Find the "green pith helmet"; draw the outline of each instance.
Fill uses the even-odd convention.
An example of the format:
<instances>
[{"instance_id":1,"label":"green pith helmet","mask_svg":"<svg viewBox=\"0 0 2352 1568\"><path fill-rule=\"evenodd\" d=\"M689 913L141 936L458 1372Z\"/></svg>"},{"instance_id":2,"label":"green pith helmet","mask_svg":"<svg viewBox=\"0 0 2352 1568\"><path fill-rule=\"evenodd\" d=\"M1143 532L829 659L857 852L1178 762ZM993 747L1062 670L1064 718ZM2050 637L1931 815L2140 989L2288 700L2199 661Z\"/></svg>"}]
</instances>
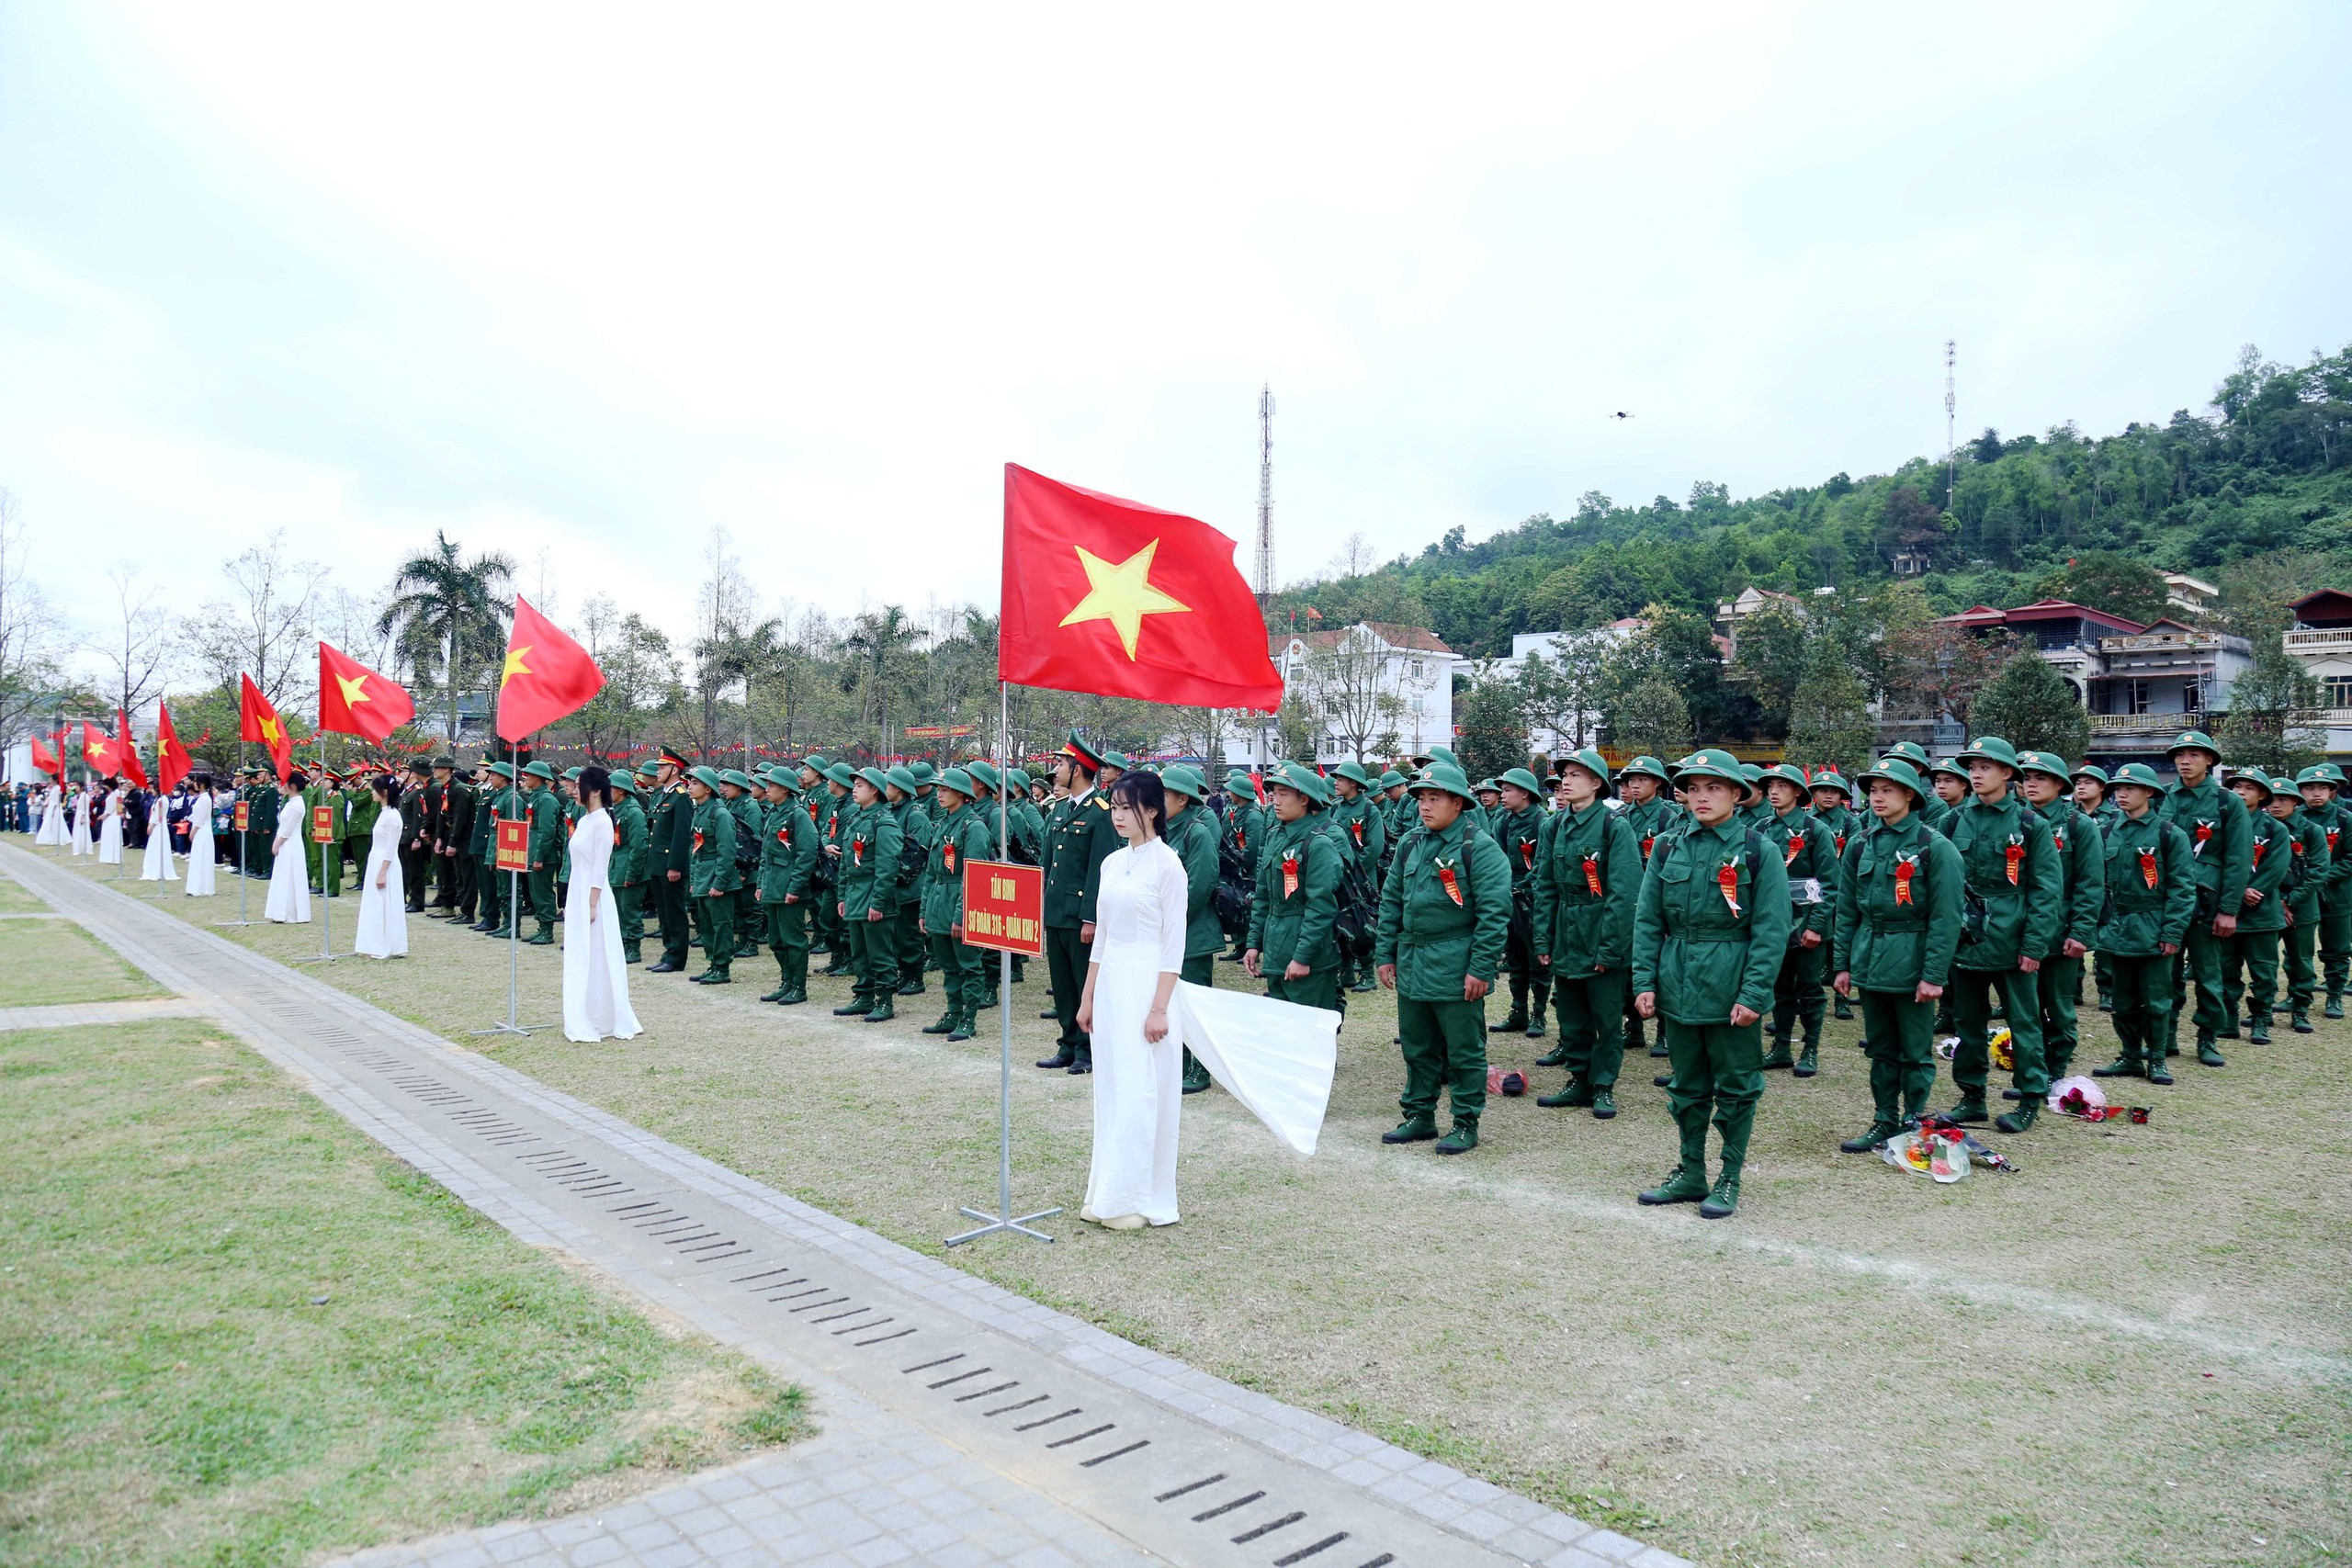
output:
<instances>
[{"instance_id":1,"label":"green pith helmet","mask_svg":"<svg viewBox=\"0 0 2352 1568\"><path fill-rule=\"evenodd\" d=\"M956 791L968 799L978 797L978 787L966 766L952 766L935 777L937 786Z\"/></svg>"},{"instance_id":2,"label":"green pith helmet","mask_svg":"<svg viewBox=\"0 0 2352 1568\"><path fill-rule=\"evenodd\" d=\"M692 768L688 776L694 781L700 784L715 795L724 781L718 771L706 765Z\"/></svg>"},{"instance_id":3,"label":"green pith helmet","mask_svg":"<svg viewBox=\"0 0 2352 1568\"><path fill-rule=\"evenodd\" d=\"M1387 769L1382 773L1375 784L1375 788L1383 792L1400 786L1405 783L1404 777L1394 769Z\"/></svg>"},{"instance_id":4,"label":"green pith helmet","mask_svg":"<svg viewBox=\"0 0 2352 1568\"><path fill-rule=\"evenodd\" d=\"M2063 759L2054 753L2030 750L2017 753L2016 765L2020 773L2034 773L2055 778L2064 783L2071 783L2075 775Z\"/></svg>"},{"instance_id":5,"label":"green pith helmet","mask_svg":"<svg viewBox=\"0 0 2352 1568\"><path fill-rule=\"evenodd\" d=\"M510 784L514 781L515 772L513 766L504 761L488 762L487 766L488 770L499 775Z\"/></svg>"},{"instance_id":6,"label":"green pith helmet","mask_svg":"<svg viewBox=\"0 0 2352 1568\"><path fill-rule=\"evenodd\" d=\"M542 761L535 761L522 768L523 774L538 778L548 783L555 783L557 775L549 765Z\"/></svg>"},{"instance_id":7,"label":"green pith helmet","mask_svg":"<svg viewBox=\"0 0 2352 1568\"><path fill-rule=\"evenodd\" d=\"M1860 781L1865 782L1875 779L1883 779L1899 785L1912 793L1918 807L1929 804L1931 793L1916 770L1906 761L1889 755L1873 767L1857 775Z\"/></svg>"},{"instance_id":8,"label":"green pith helmet","mask_svg":"<svg viewBox=\"0 0 2352 1568\"><path fill-rule=\"evenodd\" d=\"M1026 794L1035 782L1026 768L1017 766L1009 769L1005 775L1005 787L1008 793Z\"/></svg>"},{"instance_id":9,"label":"green pith helmet","mask_svg":"<svg viewBox=\"0 0 2352 1568\"><path fill-rule=\"evenodd\" d=\"M1125 772L1133 770L1136 764L1126 754L1115 750L1106 750L1102 754L1102 764L1103 768Z\"/></svg>"},{"instance_id":10,"label":"green pith helmet","mask_svg":"<svg viewBox=\"0 0 2352 1568\"><path fill-rule=\"evenodd\" d=\"M1713 777L1744 791L1750 787L1750 782L1739 762L1728 752L1719 749L1708 748L1692 752L1679 761L1676 765L1677 782L1686 782L1696 777Z\"/></svg>"},{"instance_id":11,"label":"green pith helmet","mask_svg":"<svg viewBox=\"0 0 2352 1568\"><path fill-rule=\"evenodd\" d=\"M1924 747L1913 741L1900 741L1890 747L1884 755L1886 759L1898 759L1907 761L1917 774L1923 777L1930 767L1930 760Z\"/></svg>"},{"instance_id":12,"label":"green pith helmet","mask_svg":"<svg viewBox=\"0 0 2352 1568\"><path fill-rule=\"evenodd\" d=\"M1960 754L1962 763L1981 760L1992 761L2017 771L2019 765L2017 752L2009 741L1998 736L1980 736L1972 739Z\"/></svg>"},{"instance_id":13,"label":"green pith helmet","mask_svg":"<svg viewBox=\"0 0 2352 1568\"><path fill-rule=\"evenodd\" d=\"M1544 793L1542 784L1530 770L1523 767L1514 767L1498 775L1498 784L1517 786L1532 796L1539 796Z\"/></svg>"},{"instance_id":14,"label":"green pith helmet","mask_svg":"<svg viewBox=\"0 0 2352 1568\"><path fill-rule=\"evenodd\" d=\"M1328 783L1310 767L1299 762L1289 762L1282 765L1269 784L1277 784L1292 788L1317 805L1329 804L1333 797Z\"/></svg>"},{"instance_id":15,"label":"green pith helmet","mask_svg":"<svg viewBox=\"0 0 2352 1568\"><path fill-rule=\"evenodd\" d=\"M1001 776L993 765L985 760L970 760L959 765L962 769L976 784L988 791L994 791L1000 787Z\"/></svg>"},{"instance_id":16,"label":"green pith helmet","mask_svg":"<svg viewBox=\"0 0 2352 1568\"><path fill-rule=\"evenodd\" d=\"M755 786L750 775L740 770L729 769L721 772L720 776L723 783L732 784L748 792Z\"/></svg>"},{"instance_id":17,"label":"green pith helmet","mask_svg":"<svg viewBox=\"0 0 2352 1568\"><path fill-rule=\"evenodd\" d=\"M635 782L625 770L613 772L609 776L611 788L634 796L637 792Z\"/></svg>"},{"instance_id":18,"label":"green pith helmet","mask_svg":"<svg viewBox=\"0 0 2352 1568\"><path fill-rule=\"evenodd\" d=\"M1346 779L1363 788L1372 788L1372 777L1360 761L1348 760L1340 763L1333 771L1334 777Z\"/></svg>"},{"instance_id":19,"label":"green pith helmet","mask_svg":"<svg viewBox=\"0 0 2352 1568\"><path fill-rule=\"evenodd\" d=\"M1592 773L1600 780L1603 795L1610 793L1612 781L1611 771L1597 748L1585 748L1558 759L1555 766L1562 773L1570 766L1579 767Z\"/></svg>"},{"instance_id":20,"label":"green pith helmet","mask_svg":"<svg viewBox=\"0 0 2352 1568\"><path fill-rule=\"evenodd\" d=\"M1854 794L1852 786L1833 768L1824 768L1813 774L1808 783L1808 788L1813 791L1828 790L1843 795L1850 802Z\"/></svg>"},{"instance_id":21,"label":"green pith helmet","mask_svg":"<svg viewBox=\"0 0 2352 1568\"><path fill-rule=\"evenodd\" d=\"M1644 754L1632 758L1615 775L1618 780L1635 774L1650 777L1664 784L1670 784L1673 781L1664 762L1654 756Z\"/></svg>"},{"instance_id":22,"label":"green pith helmet","mask_svg":"<svg viewBox=\"0 0 2352 1568\"><path fill-rule=\"evenodd\" d=\"M1228 793L1255 797L1256 787L1248 773L1238 768L1228 772L1225 781L1225 787Z\"/></svg>"},{"instance_id":23,"label":"green pith helmet","mask_svg":"<svg viewBox=\"0 0 2352 1568\"><path fill-rule=\"evenodd\" d=\"M1082 739L1077 732L1073 731L1068 737L1061 753L1074 759L1089 773L1098 773L1104 761L1104 753Z\"/></svg>"},{"instance_id":24,"label":"green pith helmet","mask_svg":"<svg viewBox=\"0 0 2352 1568\"><path fill-rule=\"evenodd\" d=\"M2340 784L2340 772L2331 764L2323 763L2305 768L2296 775L2295 783L2299 787L2305 784L2322 784L2333 787Z\"/></svg>"},{"instance_id":25,"label":"green pith helmet","mask_svg":"<svg viewBox=\"0 0 2352 1568\"><path fill-rule=\"evenodd\" d=\"M886 773L878 768L869 766L856 771L855 776L868 783L878 794L886 791L889 782Z\"/></svg>"},{"instance_id":26,"label":"green pith helmet","mask_svg":"<svg viewBox=\"0 0 2352 1568\"><path fill-rule=\"evenodd\" d=\"M928 760L919 760L909 766L908 770L918 786L933 784L938 777L937 770Z\"/></svg>"},{"instance_id":27,"label":"green pith helmet","mask_svg":"<svg viewBox=\"0 0 2352 1568\"><path fill-rule=\"evenodd\" d=\"M1188 765L1178 763L1168 766L1161 774L1163 789L1182 795L1194 801L1204 798L1206 792L1204 784L1196 771Z\"/></svg>"},{"instance_id":28,"label":"green pith helmet","mask_svg":"<svg viewBox=\"0 0 2352 1568\"><path fill-rule=\"evenodd\" d=\"M453 756L447 753L435 755L432 760L430 765L435 768L455 771L456 763Z\"/></svg>"},{"instance_id":29,"label":"green pith helmet","mask_svg":"<svg viewBox=\"0 0 2352 1568\"><path fill-rule=\"evenodd\" d=\"M1939 758L1928 768L1927 773L1930 779L1937 773L1948 774L1967 783L1970 778L1964 762L1956 757Z\"/></svg>"},{"instance_id":30,"label":"green pith helmet","mask_svg":"<svg viewBox=\"0 0 2352 1568\"><path fill-rule=\"evenodd\" d=\"M2124 764L2114 771L2109 788L2129 784L2143 788L2153 795L2161 795L2164 792L2164 787L2152 767L2144 763L2132 762Z\"/></svg>"},{"instance_id":31,"label":"green pith helmet","mask_svg":"<svg viewBox=\"0 0 2352 1568\"><path fill-rule=\"evenodd\" d=\"M1442 746L1431 746L1426 755L1426 765L1444 764L1452 766L1466 779L1466 773L1452 748Z\"/></svg>"},{"instance_id":32,"label":"green pith helmet","mask_svg":"<svg viewBox=\"0 0 2352 1568\"><path fill-rule=\"evenodd\" d=\"M1802 770L1792 763L1781 762L1763 771L1758 781L1759 789L1764 782L1777 780L1791 784L1798 790L1801 803L1807 798L1808 783Z\"/></svg>"},{"instance_id":33,"label":"green pith helmet","mask_svg":"<svg viewBox=\"0 0 2352 1568\"><path fill-rule=\"evenodd\" d=\"M1415 796L1428 790L1452 794L1475 806L1475 797L1462 770L1451 762L1431 762L1421 770L1410 783L1410 791Z\"/></svg>"},{"instance_id":34,"label":"green pith helmet","mask_svg":"<svg viewBox=\"0 0 2352 1568\"><path fill-rule=\"evenodd\" d=\"M2247 767L2234 772L2228 783L2232 788L2242 783L2252 784L2260 789L2266 801L2278 791L2269 777L2260 768Z\"/></svg>"},{"instance_id":35,"label":"green pith helmet","mask_svg":"<svg viewBox=\"0 0 2352 1568\"><path fill-rule=\"evenodd\" d=\"M910 770L903 765L897 765L887 770L883 776L889 784L898 788L903 795L911 795L916 793L918 782Z\"/></svg>"},{"instance_id":36,"label":"green pith helmet","mask_svg":"<svg viewBox=\"0 0 2352 1568\"><path fill-rule=\"evenodd\" d=\"M799 795L804 790L795 772L777 766L767 771L766 776L768 783L790 795Z\"/></svg>"},{"instance_id":37,"label":"green pith helmet","mask_svg":"<svg viewBox=\"0 0 2352 1568\"><path fill-rule=\"evenodd\" d=\"M812 753L801 760L799 765L815 773L821 777L829 776L833 764L820 753Z\"/></svg>"},{"instance_id":38,"label":"green pith helmet","mask_svg":"<svg viewBox=\"0 0 2352 1568\"><path fill-rule=\"evenodd\" d=\"M2096 764L2086 761L2074 768L2069 775L2072 780L2090 779L2104 790L2110 785L2110 778L2107 772Z\"/></svg>"},{"instance_id":39,"label":"green pith helmet","mask_svg":"<svg viewBox=\"0 0 2352 1568\"><path fill-rule=\"evenodd\" d=\"M1479 780L1473 787L1476 793L1483 795L1487 794L1499 795L1499 784L1496 779L1490 777Z\"/></svg>"},{"instance_id":40,"label":"green pith helmet","mask_svg":"<svg viewBox=\"0 0 2352 1568\"><path fill-rule=\"evenodd\" d=\"M2194 728L2183 731L2167 746L2165 753L2168 759L2185 750L2201 750L2211 757L2214 765L2222 764L2222 757L2218 746L2207 733Z\"/></svg>"},{"instance_id":41,"label":"green pith helmet","mask_svg":"<svg viewBox=\"0 0 2352 1568\"><path fill-rule=\"evenodd\" d=\"M568 783L577 783L582 772L582 768L578 766L572 766L564 770L561 775L562 781Z\"/></svg>"},{"instance_id":42,"label":"green pith helmet","mask_svg":"<svg viewBox=\"0 0 2352 1568\"><path fill-rule=\"evenodd\" d=\"M853 786L858 776L856 772L845 763L835 763L823 770L826 780L846 788Z\"/></svg>"}]
</instances>

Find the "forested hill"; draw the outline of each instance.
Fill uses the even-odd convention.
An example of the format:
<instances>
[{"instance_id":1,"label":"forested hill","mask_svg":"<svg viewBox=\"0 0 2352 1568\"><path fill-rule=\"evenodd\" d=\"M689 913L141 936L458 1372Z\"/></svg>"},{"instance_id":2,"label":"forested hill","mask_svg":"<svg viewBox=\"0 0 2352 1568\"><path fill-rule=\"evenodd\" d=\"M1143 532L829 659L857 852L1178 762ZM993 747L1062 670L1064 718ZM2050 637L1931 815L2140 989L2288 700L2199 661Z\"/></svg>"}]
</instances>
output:
<instances>
[{"instance_id":1,"label":"forested hill","mask_svg":"<svg viewBox=\"0 0 2352 1568\"><path fill-rule=\"evenodd\" d=\"M1328 621L1368 618L1429 625L1457 650L1477 657L1507 654L1512 634L1599 626L1655 603L1711 614L1717 601L1750 584L1791 592L1890 578L1906 552L1929 563L1924 585L1939 612L2031 600L2086 552L2111 552L2158 568L2214 575L2245 558L2308 550L2298 565L2352 585L2352 345L2298 367L2266 362L2248 348L2199 415L2183 408L2163 423L2132 423L2118 434L2086 438L2072 424L2006 439L1992 428L1962 446L1951 506L1945 460L1922 456L1888 475L1828 480L1736 501L1718 483L1698 482L1684 503L1662 495L1638 507L1588 491L1564 520L1543 513L1473 545L1458 527L1412 558L1286 591L1271 617L1309 607Z\"/></svg>"}]
</instances>

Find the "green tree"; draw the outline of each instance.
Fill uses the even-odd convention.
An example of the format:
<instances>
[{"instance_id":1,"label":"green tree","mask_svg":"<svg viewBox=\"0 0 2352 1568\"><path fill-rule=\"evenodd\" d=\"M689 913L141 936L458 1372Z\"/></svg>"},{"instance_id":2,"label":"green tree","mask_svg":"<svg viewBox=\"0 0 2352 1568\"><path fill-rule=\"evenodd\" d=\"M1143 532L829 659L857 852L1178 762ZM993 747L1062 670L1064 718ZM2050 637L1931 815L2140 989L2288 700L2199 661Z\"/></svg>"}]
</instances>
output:
<instances>
[{"instance_id":1,"label":"green tree","mask_svg":"<svg viewBox=\"0 0 2352 1568\"><path fill-rule=\"evenodd\" d=\"M437 530L432 550L411 557L394 571L393 594L377 623L379 635L393 635L405 659L421 673L439 665L447 706L447 734L453 746L458 739L458 702L466 673L503 658L503 623L512 607L499 592L513 580L514 562L501 551L462 559L458 547Z\"/></svg>"},{"instance_id":2,"label":"green tree","mask_svg":"<svg viewBox=\"0 0 2352 1568\"><path fill-rule=\"evenodd\" d=\"M2268 772L2290 773L2325 760L2328 739L2322 707L2324 696L2320 682L2282 649L2280 634L2274 630L2256 637L2251 665L2234 681L2216 737L2233 766L2256 766Z\"/></svg>"},{"instance_id":3,"label":"green tree","mask_svg":"<svg viewBox=\"0 0 2352 1568\"><path fill-rule=\"evenodd\" d=\"M1529 740L1521 691L1514 681L1483 671L1475 677L1457 707L1458 753L1473 781L1527 764Z\"/></svg>"},{"instance_id":4,"label":"green tree","mask_svg":"<svg viewBox=\"0 0 2352 1568\"><path fill-rule=\"evenodd\" d=\"M1611 737L1615 745L1623 750L1671 760L1689 752L1692 744L1691 715L1680 691L1665 677L1653 673L1636 680L1625 692L1611 713Z\"/></svg>"},{"instance_id":5,"label":"green tree","mask_svg":"<svg viewBox=\"0 0 2352 1568\"><path fill-rule=\"evenodd\" d=\"M1971 735L2000 736L2019 750L2048 750L2072 761L2084 756L2089 734L2089 720L2069 682L2034 651L2016 652L1975 695L1967 722Z\"/></svg>"},{"instance_id":6,"label":"green tree","mask_svg":"<svg viewBox=\"0 0 2352 1568\"><path fill-rule=\"evenodd\" d=\"M1791 720L1791 704L1807 665L1809 646L1818 640L1823 628L1815 626L1803 606L1777 599L1769 602L1755 614L1737 623L1733 673L1747 686L1768 731L1786 732Z\"/></svg>"},{"instance_id":7,"label":"green tree","mask_svg":"<svg viewBox=\"0 0 2352 1568\"><path fill-rule=\"evenodd\" d=\"M2169 590L2161 572L2149 564L2112 551L2086 551L2070 559L2064 567L2041 578L2035 588L2041 596L2065 600L2147 625L2173 613L2168 604Z\"/></svg>"},{"instance_id":8,"label":"green tree","mask_svg":"<svg viewBox=\"0 0 2352 1568\"><path fill-rule=\"evenodd\" d=\"M1876 725L1868 709L1869 694L1834 639L1825 637L1815 640L1805 662L1804 671L1792 695L1786 744L1791 756L1808 764L1828 764L1849 773L1856 764L1867 764L1876 739Z\"/></svg>"}]
</instances>

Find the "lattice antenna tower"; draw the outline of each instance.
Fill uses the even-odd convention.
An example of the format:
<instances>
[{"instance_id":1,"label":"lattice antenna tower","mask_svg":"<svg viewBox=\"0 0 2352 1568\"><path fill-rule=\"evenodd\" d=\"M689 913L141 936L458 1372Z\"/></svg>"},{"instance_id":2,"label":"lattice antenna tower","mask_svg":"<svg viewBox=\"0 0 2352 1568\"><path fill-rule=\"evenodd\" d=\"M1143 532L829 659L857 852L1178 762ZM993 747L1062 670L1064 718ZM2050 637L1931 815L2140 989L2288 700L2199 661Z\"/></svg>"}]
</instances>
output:
<instances>
[{"instance_id":1,"label":"lattice antenna tower","mask_svg":"<svg viewBox=\"0 0 2352 1568\"><path fill-rule=\"evenodd\" d=\"M1947 512L1951 512L1956 498L1956 340L1947 340L1945 354L1947 377L1944 401L1947 416L1948 474L1947 499Z\"/></svg>"},{"instance_id":2,"label":"lattice antenna tower","mask_svg":"<svg viewBox=\"0 0 2352 1568\"><path fill-rule=\"evenodd\" d=\"M1262 608L1274 593L1276 588L1272 524L1272 421L1275 407L1269 384L1261 386L1259 412L1261 429L1261 472L1257 518L1254 582L1256 595Z\"/></svg>"}]
</instances>

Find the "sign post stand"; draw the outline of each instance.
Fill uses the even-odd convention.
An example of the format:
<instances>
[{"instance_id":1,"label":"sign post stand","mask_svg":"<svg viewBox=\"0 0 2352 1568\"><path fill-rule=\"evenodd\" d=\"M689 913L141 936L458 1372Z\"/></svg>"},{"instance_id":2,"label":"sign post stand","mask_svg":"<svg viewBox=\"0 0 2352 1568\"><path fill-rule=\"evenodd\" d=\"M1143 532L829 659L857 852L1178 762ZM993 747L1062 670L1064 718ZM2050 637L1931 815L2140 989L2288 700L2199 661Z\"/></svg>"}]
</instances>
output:
<instances>
[{"instance_id":1,"label":"sign post stand","mask_svg":"<svg viewBox=\"0 0 2352 1568\"><path fill-rule=\"evenodd\" d=\"M250 802L240 799L233 804L232 829L236 836L240 899L240 917L232 921L213 922L222 926L244 926L253 923L246 918L249 877L246 865L246 851L250 816Z\"/></svg>"},{"instance_id":2,"label":"sign post stand","mask_svg":"<svg viewBox=\"0 0 2352 1568\"><path fill-rule=\"evenodd\" d=\"M948 1247L1001 1232L1012 1232L1049 1243L1056 1239L1030 1224L1061 1213L1059 1206L1015 1217L1012 1199L1011 1146L1012 1016L1014 1006L1011 955L1043 956L1043 869L1011 863L1009 853L1009 811L1002 796L1002 784L1010 766L1009 710L1005 715L999 768L1000 861L967 863L964 868L964 940L967 944L996 949L1000 954L1001 1069L999 1202L993 1213L961 1205L958 1212L982 1224L944 1239ZM1001 707L1010 708L1006 687L1001 682Z\"/></svg>"},{"instance_id":3,"label":"sign post stand","mask_svg":"<svg viewBox=\"0 0 2352 1568\"><path fill-rule=\"evenodd\" d=\"M331 797L327 802L312 807L311 814L310 838L320 849L321 889L320 901L322 927L322 946L319 954L293 960L297 963L331 963L336 960L332 949L332 899L329 891L333 884L328 874L327 854L331 852L340 854L340 845L334 837L334 808Z\"/></svg>"},{"instance_id":4,"label":"sign post stand","mask_svg":"<svg viewBox=\"0 0 2352 1568\"><path fill-rule=\"evenodd\" d=\"M470 1032L475 1036L503 1034L526 1036L545 1026L523 1026L518 1022L519 929L519 877L528 865L528 819L493 818L495 857L493 872L503 871L510 874L510 890L506 908L510 947L509 1013L505 1021Z\"/></svg>"}]
</instances>

